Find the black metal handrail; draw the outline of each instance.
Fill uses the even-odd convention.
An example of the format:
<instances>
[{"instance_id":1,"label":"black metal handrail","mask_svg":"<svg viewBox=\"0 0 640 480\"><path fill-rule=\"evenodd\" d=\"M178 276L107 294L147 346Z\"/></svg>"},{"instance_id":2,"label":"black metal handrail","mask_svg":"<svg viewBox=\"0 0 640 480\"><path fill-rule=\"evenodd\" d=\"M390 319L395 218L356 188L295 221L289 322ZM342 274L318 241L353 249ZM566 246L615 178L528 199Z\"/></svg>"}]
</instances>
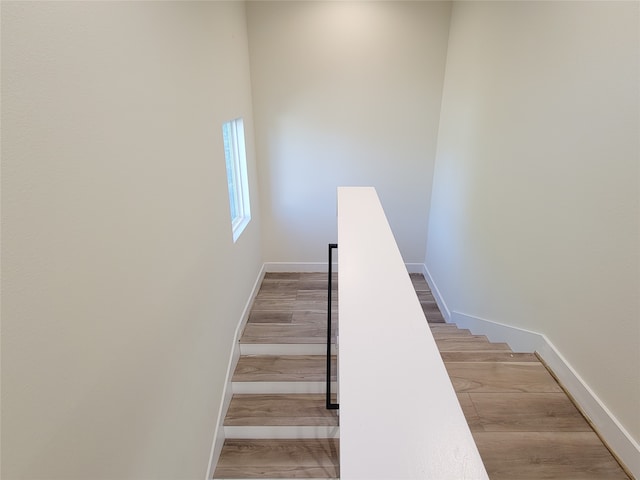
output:
<instances>
[{"instance_id":1,"label":"black metal handrail","mask_svg":"<svg viewBox=\"0 0 640 480\"><path fill-rule=\"evenodd\" d=\"M339 409L339 403L332 403L331 398L331 331L332 321L331 317L332 309L332 251L339 246L336 244L328 244L328 295L327 318L327 343L326 378L326 409Z\"/></svg>"}]
</instances>

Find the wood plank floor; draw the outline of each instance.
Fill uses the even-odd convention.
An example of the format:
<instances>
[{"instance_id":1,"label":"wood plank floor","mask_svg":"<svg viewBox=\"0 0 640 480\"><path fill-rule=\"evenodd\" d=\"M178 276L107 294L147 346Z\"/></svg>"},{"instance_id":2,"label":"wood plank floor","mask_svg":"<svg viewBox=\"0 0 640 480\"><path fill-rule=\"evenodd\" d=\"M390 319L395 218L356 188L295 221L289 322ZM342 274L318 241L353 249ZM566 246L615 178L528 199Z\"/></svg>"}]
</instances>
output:
<instances>
[{"instance_id":1,"label":"wood plank floor","mask_svg":"<svg viewBox=\"0 0 640 480\"><path fill-rule=\"evenodd\" d=\"M318 355L245 355L240 358L233 377L233 382L263 382L302 381L323 382L326 378L326 356ZM335 366L335 356L332 362Z\"/></svg>"},{"instance_id":2,"label":"wood plank floor","mask_svg":"<svg viewBox=\"0 0 640 480\"><path fill-rule=\"evenodd\" d=\"M326 340L327 302L327 275L312 273L267 273L254 302L241 339L241 351L255 351L257 346L260 354L241 354L233 378L234 392L245 391L245 385L251 384L250 393L234 393L225 421L226 440L213 478L339 478L339 439L335 437L339 424L338 411L325 409L326 356L317 353L318 347L323 354ZM332 309L334 333L337 329L337 274L334 281ZM323 393L310 393L305 390L319 391ZM335 357L333 369L335 381ZM236 437L248 433L241 438Z\"/></svg>"},{"instance_id":3,"label":"wood plank floor","mask_svg":"<svg viewBox=\"0 0 640 480\"><path fill-rule=\"evenodd\" d=\"M338 426L338 419L336 410L330 410L326 409L324 394L252 394L244 395L240 394L235 396L226 416L225 425L236 426L268 425L291 426L301 425L306 426Z\"/></svg>"},{"instance_id":4,"label":"wood plank floor","mask_svg":"<svg viewBox=\"0 0 640 480\"><path fill-rule=\"evenodd\" d=\"M339 469L337 460L339 447L337 439L286 439L282 440L238 439L226 439L225 444L225 449L218 463L214 478L339 478Z\"/></svg>"},{"instance_id":5,"label":"wood plank floor","mask_svg":"<svg viewBox=\"0 0 640 480\"><path fill-rule=\"evenodd\" d=\"M411 273L412 282L491 480L546 479L624 479L629 478L553 377L532 353L513 353L506 344L491 343L486 338L446 323L423 276ZM268 348L282 346L306 348L318 347L326 341L326 273L267 273L255 301L241 343ZM213 478L339 478L339 440L335 438L289 438L283 439L227 438ZM337 428L339 418L335 412L324 409L324 395L316 393L277 393L266 387L264 392L234 395L225 423L228 427L247 428L256 425L292 428ZM278 385L289 382L319 382L324 380L325 357L313 354L292 355L275 353L268 355L242 355L234 376L234 382L251 382ZM332 318L337 322L337 290L333 291ZM337 289L337 273L332 284Z\"/></svg>"},{"instance_id":6,"label":"wood plank floor","mask_svg":"<svg viewBox=\"0 0 640 480\"><path fill-rule=\"evenodd\" d=\"M476 336L451 324L429 324L472 433L490 478L494 480L545 479L625 479L629 478L554 378L533 353L513 353L501 343L489 348L479 342L478 350L471 346Z\"/></svg>"}]
</instances>

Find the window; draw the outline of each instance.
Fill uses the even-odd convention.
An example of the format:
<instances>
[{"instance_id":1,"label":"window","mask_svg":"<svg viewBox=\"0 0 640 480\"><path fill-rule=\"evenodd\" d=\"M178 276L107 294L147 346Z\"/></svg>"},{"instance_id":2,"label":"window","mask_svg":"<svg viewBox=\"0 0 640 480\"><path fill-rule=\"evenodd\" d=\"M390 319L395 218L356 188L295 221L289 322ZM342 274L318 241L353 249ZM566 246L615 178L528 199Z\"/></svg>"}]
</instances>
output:
<instances>
[{"instance_id":1,"label":"window","mask_svg":"<svg viewBox=\"0 0 640 480\"><path fill-rule=\"evenodd\" d=\"M235 242L250 221L250 208L245 145L244 129L243 120L239 118L223 124L223 135L226 164L228 188L229 193L230 207L233 241Z\"/></svg>"}]
</instances>

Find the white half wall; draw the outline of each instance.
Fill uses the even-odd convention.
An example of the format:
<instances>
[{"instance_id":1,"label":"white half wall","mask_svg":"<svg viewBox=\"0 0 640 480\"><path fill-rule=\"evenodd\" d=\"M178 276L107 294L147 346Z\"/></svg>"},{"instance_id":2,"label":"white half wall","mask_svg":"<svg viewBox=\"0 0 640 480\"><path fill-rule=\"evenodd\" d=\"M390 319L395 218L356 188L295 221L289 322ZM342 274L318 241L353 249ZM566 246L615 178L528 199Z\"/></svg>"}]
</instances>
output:
<instances>
[{"instance_id":1,"label":"white half wall","mask_svg":"<svg viewBox=\"0 0 640 480\"><path fill-rule=\"evenodd\" d=\"M338 189L338 229L341 252L338 288L339 304L339 343L338 368L340 415L340 476L344 479L469 479L480 480L488 477L448 374L424 314L375 190L370 187L344 187ZM393 410L388 416L382 413L391 406Z\"/></svg>"},{"instance_id":2,"label":"white half wall","mask_svg":"<svg viewBox=\"0 0 640 480\"><path fill-rule=\"evenodd\" d=\"M423 263L432 174L434 161L449 20L450 4L446 2L338 2L327 1L293 2L256 1L247 3L250 53L263 224L264 258L266 262L320 262L325 260L326 243L336 242L336 187L340 185L372 185L376 187L405 262Z\"/></svg>"},{"instance_id":3,"label":"white half wall","mask_svg":"<svg viewBox=\"0 0 640 480\"><path fill-rule=\"evenodd\" d=\"M202 480L206 474L235 331L262 265L246 25L243 2L2 2L2 471L2 479L92 480L107 479ZM221 123L240 116L244 117L254 218L236 243L232 241Z\"/></svg>"},{"instance_id":4,"label":"white half wall","mask_svg":"<svg viewBox=\"0 0 640 480\"><path fill-rule=\"evenodd\" d=\"M639 92L639 3L633 2L455 2L453 7L428 237L426 265L450 311L543 334L636 443L640 440L640 313Z\"/></svg>"}]
</instances>

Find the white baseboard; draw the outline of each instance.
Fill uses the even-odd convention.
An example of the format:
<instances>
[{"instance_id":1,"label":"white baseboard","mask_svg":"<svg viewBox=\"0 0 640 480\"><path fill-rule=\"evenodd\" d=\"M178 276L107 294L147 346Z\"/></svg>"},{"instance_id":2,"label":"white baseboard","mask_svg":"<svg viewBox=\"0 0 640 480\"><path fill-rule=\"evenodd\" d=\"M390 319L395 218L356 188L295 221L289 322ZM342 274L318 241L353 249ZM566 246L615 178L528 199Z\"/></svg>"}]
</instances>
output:
<instances>
[{"instance_id":1,"label":"white baseboard","mask_svg":"<svg viewBox=\"0 0 640 480\"><path fill-rule=\"evenodd\" d=\"M634 477L640 479L640 445L631 436L606 406L549 340L543 335L544 342L536 352L558 379L560 383L569 393L582 412L589 420L603 440Z\"/></svg>"},{"instance_id":2,"label":"white baseboard","mask_svg":"<svg viewBox=\"0 0 640 480\"><path fill-rule=\"evenodd\" d=\"M328 272L327 262L266 262L264 265L264 270L269 273L282 272ZM337 271L338 266L337 263L333 263L332 267L333 271Z\"/></svg>"},{"instance_id":3,"label":"white baseboard","mask_svg":"<svg viewBox=\"0 0 640 480\"><path fill-rule=\"evenodd\" d=\"M424 264L414 263L405 263L406 268L409 273L423 273Z\"/></svg>"},{"instance_id":4,"label":"white baseboard","mask_svg":"<svg viewBox=\"0 0 640 480\"><path fill-rule=\"evenodd\" d=\"M485 335L492 342L503 342L508 343L510 348L515 352L519 352L532 353L538 350L543 345L545 340L543 335L523 329L491 321L459 312L453 311L450 317L451 323L455 323L459 328L469 329L474 335Z\"/></svg>"},{"instance_id":5,"label":"white baseboard","mask_svg":"<svg viewBox=\"0 0 640 480\"><path fill-rule=\"evenodd\" d=\"M444 318L447 323L451 322L451 315L450 311L445 302L427 267L423 263L422 268L422 272L430 288L436 302Z\"/></svg>"},{"instance_id":6,"label":"white baseboard","mask_svg":"<svg viewBox=\"0 0 640 480\"><path fill-rule=\"evenodd\" d=\"M263 265L259 272L250 295L246 303L235 330L231 353L227 369L222 401L218 413L207 473L205 480L212 479L225 440L224 427L224 419L230 404L233 393L232 384L231 380L240 356L240 349L239 340L243 330L248 320L253 302L258 293L265 274L265 265Z\"/></svg>"},{"instance_id":7,"label":"white baseboard","mask_svg":"<svg viewBox=\"0 0 640 480\"><path fill-rule=\"evenodd\" d=\"M265 272L273 273L280 272L327 272L327 262L266 262L264 265ZM407 271L410 273L423 273L425 265L416 263L406 263ZM338 272L338 263L333 262L332 269L334 272Z\"/></svg>"},{"instance_id":8,"label":"white baseboard","mask_svg":"<svg viewBox=\"0 0 640 480\"><path fill-rule=\"evenodd\" d=\"M631 436L594 392L545 335L454 311L449 310L426 266L424 266L423 273L447 322L451 322L476 334L486 335L491 342L506 342L515 352L536 352L573 399L577 406L589 420L603 440L634 477L640 479L640 445Z\"/></svg>"}]
</instances>

